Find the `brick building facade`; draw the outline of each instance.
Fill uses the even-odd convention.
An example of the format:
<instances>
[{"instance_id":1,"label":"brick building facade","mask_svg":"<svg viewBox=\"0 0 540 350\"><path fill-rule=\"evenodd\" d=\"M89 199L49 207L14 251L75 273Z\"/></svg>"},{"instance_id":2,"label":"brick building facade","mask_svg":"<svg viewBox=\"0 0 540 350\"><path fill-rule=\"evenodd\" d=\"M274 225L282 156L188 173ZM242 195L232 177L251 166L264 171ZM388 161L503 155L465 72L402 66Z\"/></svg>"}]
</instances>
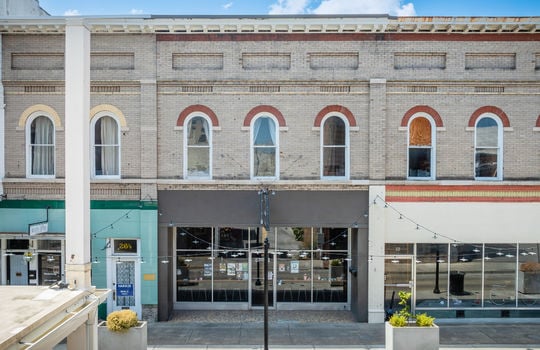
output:
<instances>
[{"instance_id":1,"label":"brick building facade","mask_svg":"<svg viewBox=\"0 0 540 350\"><path fill-rule=\"evenodd\" d=\"M538 226L534 219L540 208L540 20L536 18L471 18L358 16L145 17L81 19L90 36L90 157L91 198L92 282L116 291L107 308L133 307L147 319L167 319L173 309L248 309L261 307L261 244L269 237L271 253L270 303L276 309L351 309L359 321L381 322L393 290L411 288L415 309L427 309L441 317L539 317L540 294L523 288L522 263L538 261ZM64 180L67 167L79 165L66 161L65 68L72 63L63 53L70 43L65 34L66 18L3 19L0 27L2 50L3 121L0 131L4 147L0 234L2 238L1 284L47 284L47 273L62 280L66 258L64 243ZM46 220L48 231L28 237L28 225ZM24 263L25 252L31 252L35 258Z\"/></svg>"}]
</instances>

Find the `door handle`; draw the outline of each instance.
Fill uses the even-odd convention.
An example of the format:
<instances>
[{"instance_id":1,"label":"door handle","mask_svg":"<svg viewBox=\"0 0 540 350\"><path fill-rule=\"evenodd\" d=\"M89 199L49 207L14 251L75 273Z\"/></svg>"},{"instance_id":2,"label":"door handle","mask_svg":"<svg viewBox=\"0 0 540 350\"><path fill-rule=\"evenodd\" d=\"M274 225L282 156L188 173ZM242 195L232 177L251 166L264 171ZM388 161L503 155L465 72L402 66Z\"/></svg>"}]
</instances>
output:
<instances>
[{"instance_id":1,"label":"door handle","mask_svg":"<svg viewBox=\"0 0 540 350\"><path fill-rule=\"evenodd\" d=\"M113 289L112 296L113 301L117 300L116 299L116 293Z\"/></svg>"}]
</instances>

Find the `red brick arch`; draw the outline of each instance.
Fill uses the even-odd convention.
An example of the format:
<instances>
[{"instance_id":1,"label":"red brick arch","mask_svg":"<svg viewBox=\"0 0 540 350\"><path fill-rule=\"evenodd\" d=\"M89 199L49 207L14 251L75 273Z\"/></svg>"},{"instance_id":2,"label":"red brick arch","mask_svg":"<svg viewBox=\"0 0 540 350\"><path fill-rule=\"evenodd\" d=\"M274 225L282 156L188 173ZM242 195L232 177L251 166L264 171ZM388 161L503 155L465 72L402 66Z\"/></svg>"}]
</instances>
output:
<instances>
[{"instance_id":1,"label":"red brick arch","mask_svg":"<svg viewBox=\"0 0 540 350\"><path fill-rule=\"evenodd\" d=\"M329 105L321 110L317 115L315 119L314 126L315 127L320 127L321 125L322 119L329 114L333 112L337 112L342 114L347 118L350 127L356 127L357 124L354 116L350 111L350 110L343 106L337 105Z\"/></svg>"},{"instance_id":2,"label":"red brick arch","mask_svg":"<svg viewBox=\"0 0 540 350\"><path fill-rule=\"evenodd\" d=\"M400 127L407 127L410 119L412 118L412 116L418 113L422 113L426 114L430 116L434 119L436 127L444 127L442 119L439 114L436 110L428 106L424 105L419 105L414 107L413 107L407 111L402 119Z\"/></svg>"},{"instance_id":3,"label":"red brick arch","mask_svg":"<svg viewBox=\"0 0 540 350\"><path fill-rule=\"evenodd\" d=\"M540 127L540 115L539 115L537 120L536 123L536 127Z\"/></svg>"},{"instance_id":4,"label":"red brick arch","mask_svg":"<svg viewBox=\"0 0 540 350\"><path fill-rule=\"evenodd\" d=\"M500 108L493 106L485 106L476 110L471 116L468 123L468 127L473 127L476 125L476 121L478 120L480 116L486 113L491 113L497 115L503 123L503 127L510 127L510 124L509 119L505 112L500 109Z\"/></svg>"},{"instance_id":5,"label":"red brick arch","mask_svg":"<svg viewBox=\"0 0 540 350\"><path fill-rule=\"evenodd\" d=\"M184 126L185 121L188 116L193 113L199 112L204 114L208 116L211 120L213 128L219 126L219 121L215 113L209 108L203 105L191 105L183 110L179 115L177 121L176 126Z\"/></svg>"},{"instance_id":6,"label":"red brick arch","mask_svg":"<svg viewBox=\"0 0 540 350\"><path fill-rule=\"evenodd\" d=\"M243 123L243 127L249 127L251 124L251 122L255 116L261 113L267 113L273 115L278 121L279 127L286 127L286 122L282 114L279 110L272 106L266 105L261 105L251 109L246 116Z\"/></svg>"}]
</instances>

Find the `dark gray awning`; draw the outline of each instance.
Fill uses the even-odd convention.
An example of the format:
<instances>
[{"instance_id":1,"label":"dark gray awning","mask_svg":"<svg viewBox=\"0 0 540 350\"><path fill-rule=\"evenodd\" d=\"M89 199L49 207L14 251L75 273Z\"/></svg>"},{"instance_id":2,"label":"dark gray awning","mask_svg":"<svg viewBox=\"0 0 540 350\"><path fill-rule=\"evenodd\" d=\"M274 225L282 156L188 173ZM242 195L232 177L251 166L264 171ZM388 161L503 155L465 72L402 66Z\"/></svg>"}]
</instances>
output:
<instances>
[{"instance_id":1,"label":"dark gray awning","mask_svg":"<svg viewBox=\"0 0 540 350\"><path fill-rule=\"evenodd\" d=\"M160 223L189 226L237 226L242 227L253 226L260 226L260 199L257 191L196 191L173 190L158 192L159 200ZM270 226L305 226L352 227L356 225L367 226L368 195L368 191L280 191L270 196Z\"/></svg>"}]
</instances>

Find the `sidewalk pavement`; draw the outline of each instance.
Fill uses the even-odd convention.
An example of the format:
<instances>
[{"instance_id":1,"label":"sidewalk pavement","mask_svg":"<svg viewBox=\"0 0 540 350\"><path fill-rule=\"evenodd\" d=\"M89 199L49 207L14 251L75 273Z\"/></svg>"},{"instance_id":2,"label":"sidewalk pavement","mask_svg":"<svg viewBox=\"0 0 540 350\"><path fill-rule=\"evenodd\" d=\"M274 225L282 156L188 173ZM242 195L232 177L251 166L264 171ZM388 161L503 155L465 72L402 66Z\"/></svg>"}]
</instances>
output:
<instances>
[{"instance_id":1,"label":"sidewalk pavement","mask_svg":"<svg viewBox=\"0 0 540 350\"><path fill-rule=\"evenodd\" d=\"M201 322L157 322L148 325L148 349L215 350L219 349L232 350L263 350L264 326L262 322L227 323ZM268 341L269 349L279 349L283 350L296 349L329 350L345 349L349 350L384 349L384 324L350 323L316 323L279 321L269 323ZM540 350L540 320L518 320L507 319L493 322L478 320L451 320L438 322L440 329L440 350L485 349L493 349L502 350L507 349Z\"/></svg>"}]
</instances>

